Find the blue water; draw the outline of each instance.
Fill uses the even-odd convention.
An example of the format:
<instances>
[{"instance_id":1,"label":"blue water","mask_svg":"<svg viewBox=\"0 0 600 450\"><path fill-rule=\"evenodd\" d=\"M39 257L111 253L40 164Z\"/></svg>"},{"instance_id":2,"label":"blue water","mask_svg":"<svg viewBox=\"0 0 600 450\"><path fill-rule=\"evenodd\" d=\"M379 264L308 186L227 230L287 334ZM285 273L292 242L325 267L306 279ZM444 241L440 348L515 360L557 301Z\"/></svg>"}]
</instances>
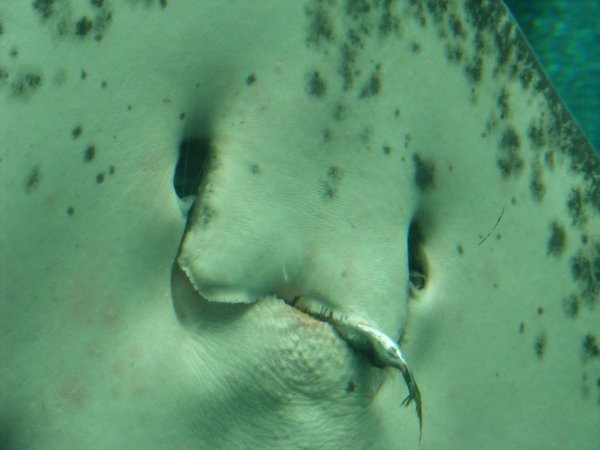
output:
<instances>
[{"instance_id":1,"label":"blue water","mask_svg":"<svg viewBox=\"0 0 600 450\"><path fill-rule=\"evenodd\" d=\"M600 0L505 0L518 21L546 71L552 81L591 141L597 152L600 152L600 11Z\"/></svg>"}]
</instances>

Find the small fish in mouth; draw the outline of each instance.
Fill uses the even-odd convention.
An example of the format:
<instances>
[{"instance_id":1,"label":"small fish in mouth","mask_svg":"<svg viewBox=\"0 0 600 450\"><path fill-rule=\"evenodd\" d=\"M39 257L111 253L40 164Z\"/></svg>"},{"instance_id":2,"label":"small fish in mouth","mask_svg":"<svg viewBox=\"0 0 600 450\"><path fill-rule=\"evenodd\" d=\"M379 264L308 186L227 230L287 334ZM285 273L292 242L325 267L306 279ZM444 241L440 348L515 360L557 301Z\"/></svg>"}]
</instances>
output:
<instances>
[{"instance_id":1,"label":"small fish in mouth","mask_svg":"<svg viewBox=\"0 0 600 450\"><path fill-rule=\"evenodd\" d=\"M414 401L419 422L420 440L422 432L422 398L414 376L398 344L391 338L382 332L357 318L339 313L328 307L305 297L296 296L291 305L317 319L331 324L345 341L354 349L369 356L375 366L380 368L391 367L396 368L401 371L409 393L402 403L406 407Z\"/></svg>"}]
</instances>

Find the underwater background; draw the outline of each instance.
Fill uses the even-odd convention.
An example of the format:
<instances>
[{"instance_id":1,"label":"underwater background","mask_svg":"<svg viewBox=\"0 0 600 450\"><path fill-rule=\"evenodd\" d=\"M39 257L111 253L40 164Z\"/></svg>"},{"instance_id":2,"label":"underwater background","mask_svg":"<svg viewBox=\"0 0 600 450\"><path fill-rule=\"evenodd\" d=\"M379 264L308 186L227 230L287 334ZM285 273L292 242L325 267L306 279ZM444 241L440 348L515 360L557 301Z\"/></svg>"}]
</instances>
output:
<instances>
[{"instance_id":1,"label":"underwater background","mask_svg":"<svg viewBox=\"0 0 600 450\"><path fill-rule=\"evenodd\" d=\"M551 80L590 140L597 152L600 152L600 122L597 115L600 110L600 19L600 0L505 0L524 32Z\"/></svg>"}]
</instances>

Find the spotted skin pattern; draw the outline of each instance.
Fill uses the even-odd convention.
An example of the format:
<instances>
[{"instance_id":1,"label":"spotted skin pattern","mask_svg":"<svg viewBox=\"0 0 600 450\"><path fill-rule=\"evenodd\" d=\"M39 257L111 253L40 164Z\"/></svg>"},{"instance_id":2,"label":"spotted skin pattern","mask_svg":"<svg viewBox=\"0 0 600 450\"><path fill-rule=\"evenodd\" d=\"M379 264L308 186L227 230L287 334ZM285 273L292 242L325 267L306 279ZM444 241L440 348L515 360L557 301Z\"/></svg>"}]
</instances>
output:
<instances>
[{"instance_id":1,"label":"spotted skin pattern","mask_svg":"<svg viewBox=\"0 0 600 450\"><path fill-rule=\"evenodd\" d=\"M5 363L0 382L0 448L129 448L133 442L146 448L207 447L414 448L419 441L419 420L424 417L422 448L588 448L600 439L600 368L598 300L600 291L600 160L548 80L506 7L497 0L324 0L243 2L143 0L34 0L0 5L0 169L8 221L0 225L6 260L0 290L10 294L0 305L1 359ZM329 326L282 302L306 295L327 306L333 317L347 314L369 324L371 334L399 344L419 385L418 417L401 406L408 391L396 372L374 365ZM172 183L181 142L199 143L207 148L190 203L180 202ZM99 436L97 429L112 429L111 436Z\"/></svg>"}]
</instances>

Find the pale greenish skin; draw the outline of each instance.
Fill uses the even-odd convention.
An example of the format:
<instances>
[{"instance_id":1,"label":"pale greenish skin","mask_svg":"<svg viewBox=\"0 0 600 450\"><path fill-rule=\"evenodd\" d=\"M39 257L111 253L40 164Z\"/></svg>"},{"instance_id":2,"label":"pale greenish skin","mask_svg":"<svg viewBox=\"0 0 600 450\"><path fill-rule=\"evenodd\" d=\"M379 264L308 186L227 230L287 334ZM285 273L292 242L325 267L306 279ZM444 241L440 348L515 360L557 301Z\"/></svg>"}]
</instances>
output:
<instances>
[{"instance_id":1,"label":"pale greenish skin","mask_svg":"<svg viewBox=\"0 0 600 450\"><path fill-rule=\"evenodd\" d=\"M390 33L378 34L385 1L373 1L369 13L346 9L346 1L171 1L165 9L151 2L110 2L98 9L85 2L64 0L56 3L56 13L43 21L30 2L4 2L0 7L0 102L1 257L0 312L0 442L7 448L417 448L419 427L413 409L400 406L407 392L399 372L377 369L349 348L328 324L315 321L272 296L313 295L338 311L360 316L400 342L419 383L424 403L422 448L592 448L600 439L600 361L587 337L599 336L598 280L585 270L574 277L573 265L599 271L598 159L584 139L569 153L579 130L567 113L555 122L551 107L565 111L532 87L544 76L536 67L527 88L508 68L529 54L514 52L494 76L498 51L492 33L512 18L484 23L483 75L477 83L467 77L464 62L448 62L446 44L463 49L463 61L473 61L475 29L463 2L450 2L450 11L435 17L435 10L394 2ZM181 262L199 292L210 300L244 304L221 304L201 299L174 261L185 229L185 208L174 193L172 179L180 140L193 133L211 137L214 159L198 204L183 250ZM406 241L409 223L417 216L425 238L422 247L428 266L424 290L409 290ZM351 86L342 86L340 48L351 27L362 42L351 71L358 70ZM101 38L73 36L74 24L84 14L97 20L109 9L112 13ZM511 152L499 147L510 126L520 137L512 174L502 177L498 162ZM433 184L421 188L416 184L414 154L435 165ZM538 147L528 135L529 125L543 121L544 131ZM574 188L584 193L577 215L567 204ZM326 89L321 97L310 93L316 70ZM360 96L374 74L380 78L379 92ZM330 36L310 34L316 22L330 26ZM553 222L564 234L564 242L551 239ZM95 145L95 159L84 162L85 148ZM450 30L458 17L463 37L454 37ZM574 319L564 313L570 303L580 306ZM509 95L507 110L498 105L503 88ZM531 179L543 182L544 191L530 189ZM72 132L79 124L83 132L75 139ZM588 158L584 170L573 162Z\"/></svg>"}]
</instances>

